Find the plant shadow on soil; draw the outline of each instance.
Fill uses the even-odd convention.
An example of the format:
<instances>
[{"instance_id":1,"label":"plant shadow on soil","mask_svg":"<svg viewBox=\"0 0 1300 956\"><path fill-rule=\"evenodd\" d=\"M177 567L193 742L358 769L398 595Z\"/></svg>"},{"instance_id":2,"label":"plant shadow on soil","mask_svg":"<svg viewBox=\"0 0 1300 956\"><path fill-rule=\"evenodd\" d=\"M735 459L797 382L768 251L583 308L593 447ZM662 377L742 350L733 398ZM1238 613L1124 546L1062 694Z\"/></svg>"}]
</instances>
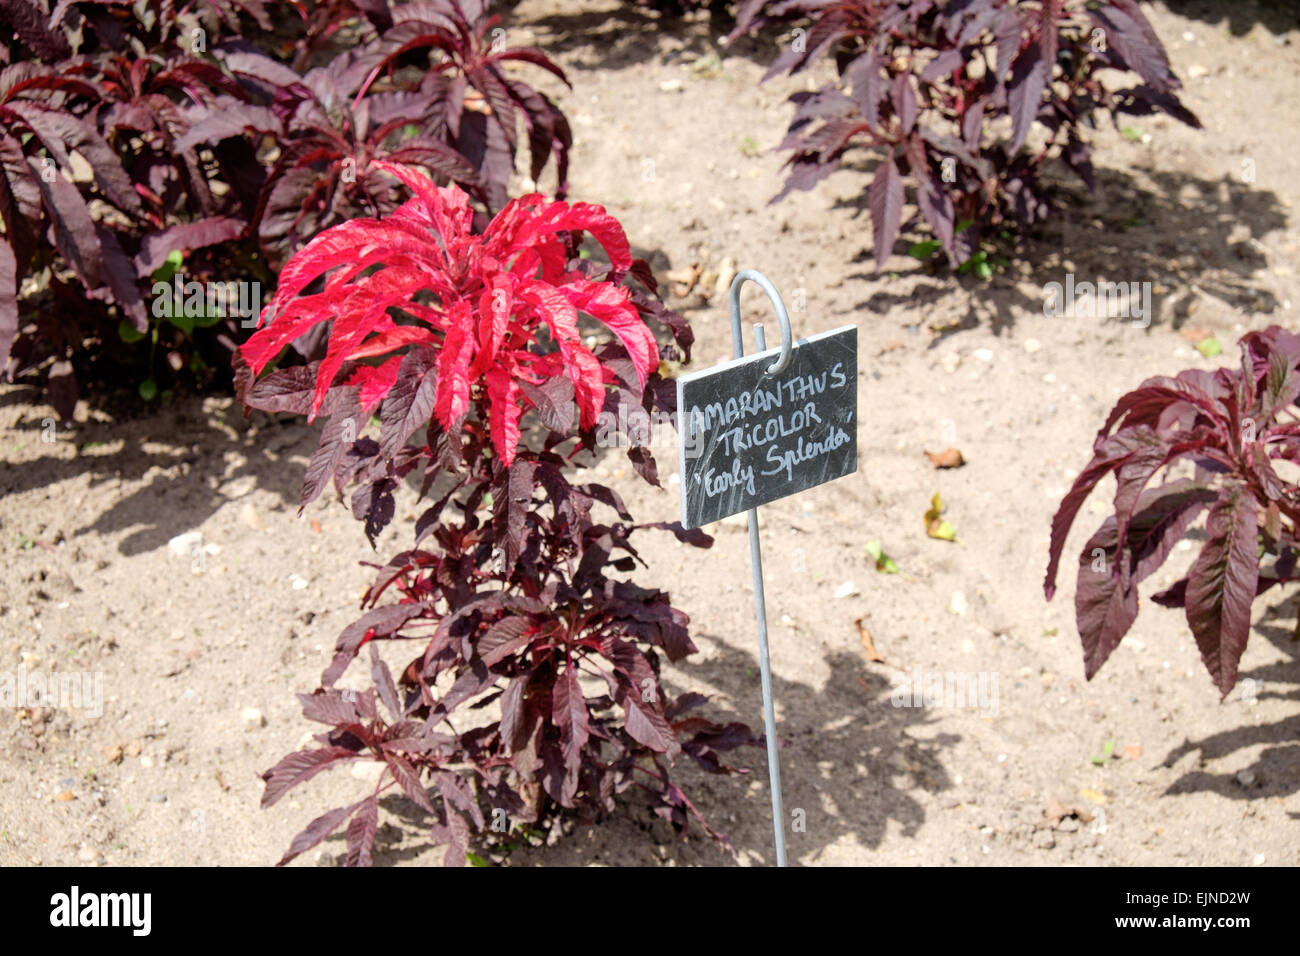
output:
<instances>
[{"instance_id":1,"label":"plant shadow on soil","mask_svg":"<svg viewBox=\"0 0 1300 956\"><path fill-rule=\"evenodd\" d=\"M1201 293L1228 303L1237 309L1266 316L1280 309L1276 296L1255 284L1268 265L1258 239L1287 225L1287 216L1276 193L1224 177L1216 180L1165 171L1096 169L1097 191L1091 195L1075 182L1052 181L1062 200L1052 218L1024 238L1014 254L1012 266L1023 271L1018 278L997 273L989 284L972 277L956 277L945 267L923 262L904 276L918 280L899 292L877 291L857 308L885 315L892 309L932 306L950 294L955 280L970 291L966 315L940 329L929 345L933 349L954 333L978 327L984 319L996 336L1014 326L1016 310L1043 311L1047 293L1040 291L1050 282L1064 283L1067 271L1074 273L1076 282L1151 282L1151 326L1167 320L1177 329L1192 318ZM866 189L861 196L836 203L866 216ZM897 242L893 251L904 256L919 232ZM880 272L856 272L851 278L880 282ZM905 229L919 225L915 217Z\"/></svg>"},{"instance_id":2,"label":"plant shadow on soil","mask_svg":"<svg viewBox=\"0 0 1300 956\"><path fill-rule=\"evenodd\" d=\"M1208 791L1229 799L1247 801L1293 794L1300 790L1300 713L1271 723L1240 726L1193 741L1189 739L1166 755L1163 765L1170 768L1190 754L1197 754L1200 762L1221 759L1246 748L1263 746L1258 756L1250 766L1220 773L1192 769L1182 775L1163 792L1166 796ZM1300 597L1293 596L1268 607L1253 629L1256 635L1265 639L1289 659L1241 672L1235 694L1254 692L1259 699L1300 700L1300 642L1295 639L1295 619L1300 606Z\"/></svg>"},{"instance_id":3,"label":"plant shadow on soil","mask_svg":"<svg viewBox=\"0 0 1300 956\"><path fill-rule=\"evenodd\" d=\"M616 70L638 66L659 56L659 40L664 39L682 44L680 48L667 54L662 62L669 64L683 52L704 58L712 54L722 59L740 56L766 69L781 52L781 40L790 34L790 26L771 25L739 38L729 46L718 44L718 38L727 36L735 27L735 19L726 10L726 4L718 3L703 14L696 12L681 18L658 13L624 2L614 9L568 13L551 13L519 20L519 24L544 33L534 44L553 56L572 56L577 69L588 71ZM725 66L718 64L719 73L725 71Z\"/></svg>"},{"instance_id":4,"label":"plant shadow on soil","mask_svg":"<svg viewBox=\"0 0 1300 956\"><path fill-rule=\"evenodd\" d=\"M891 823L907 836L918 834L926 815L917 791L939 793L954 786L941 757L962 740L956 733L927 733L925 740L911 734L934 722L923 710L890 706L891 680L851 653L833 653L826 657L830 677L820 688L774 675L774 693L779 709L778 727L787 849L790 863L815 862L828 848L846 838L868 848L880 846ZM508 865L559 866L615 861L631 865L725 865L737 862L709 837L693 818L684 838L627 791L611 816L593 825L571 821L554 846L524 845L508 854ZM765 750L761 746L733 752L728 763L749 769L749 774L728 776L705 773L685 756L674 767L674 779L713 827L727 835L736 851L763 865L774 863L770 800ZM718 690L701 714L720 721L744 720L760 735L763 727L757 658L705 634L698 635L715 649L706 663L686 660L676 665L688 673L698 672ZM427 815L402 795L382 799L385 811L373 855L376 865L388 865L429 853ZM346 852L345 836L340 832L327 842L338 855ZM721 702L743 702L739 711L722 712ZM471 844L471 851L488 855L489 849ZM442 850L434 849L430 858L440 863ZM802 819L803 831L794 830L794 820Z\"/></svg>"},{"instance_id":5,"label":"plant shadow on soil","mask_svg":"<svg viewBox=\"0 0 1300 956\"><path fill-rule=\"evenodd\" d=\"M123 555L139 554L161 547L174 535L197 527L231 500L255 489L272 492L285 507L297 506L304 462L289 464L284 460L290 455L310 457L318 438L318 428L309 428L297 419L280 419L257 412L245 421L234 399L221 399L227 407L205 410L202 398L186 397L164 410L147 416L94 419L57 432L55 441L74 443L78 451L73 457L43 455L35 460L0 470L0 494L18 493L88 475L90 488L62 512L62 523L50 536L54 541L93 531L108 536L129 530L117 547ZM139 486L127 495L91 505L85 514L80 506L87 498L99 496L104 485L130 484ZM45 419L32 416L15 423L14 431L41 442ZM30 402L31 390L15 388L4 396L3 403ZM101 447L121 443L114 451L98 451Z\"/></svg>"},{"instance_id":6,"label":"plant shadow on soil","mask_svg":"<svg viewBox=\"0 0 1300 956\"><path fill-rule=\"evenodd\" d=\"M1296 7L1294 0L1183 0L1168 5L1177 14L1216 25L1226 22L1226 29L1235 36L1245 35L1258 23L1274 34L1280 35L1289 31L1300 30L1300 8Z\"/></svg>"}]
</instances>

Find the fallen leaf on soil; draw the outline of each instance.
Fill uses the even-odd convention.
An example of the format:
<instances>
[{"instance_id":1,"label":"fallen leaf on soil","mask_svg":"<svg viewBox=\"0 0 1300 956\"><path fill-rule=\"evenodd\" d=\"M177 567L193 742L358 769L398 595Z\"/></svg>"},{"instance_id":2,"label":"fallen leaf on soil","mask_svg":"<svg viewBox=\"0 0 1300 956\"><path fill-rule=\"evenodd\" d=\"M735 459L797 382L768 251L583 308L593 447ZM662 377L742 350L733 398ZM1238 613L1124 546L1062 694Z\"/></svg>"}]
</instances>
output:
<instances>
[{"instance_id":1,"label":"fallen leaf on soil","mask_svg":"<svg viewBox=\"0 0 1300 956\"><path fill-rule=\"evenodd\" d=\"M875 563L876 571L885 573L894 574L899 573L899 568L892 558L883 552L883 547L879 540L874 539L867 542L864 547L867 553Z\"/></svg>"},{"instance_id":2,"label":"fallen leaf on soil","mask_svg":"<svg viewBox=\"0 0 1300 956\"><path fill-rule=\"evenodd\" d=\"M864 623L864 618L859 618L855 620L855 624L859 632L860 642L866 654L867 659L872 662L885 663L885 659L879 653L874 646L873 640L869 631Z\"/></svg>"},{"instance_id":3,"label":"fallen leaf on soil","mask_svg":"<svg viewBox=\"0 0 1300 956\"><path fill-rule=\"evenodd\" d=\"M126 756L133 757L137 756L141 753L142 747L142 743L138 740L133 740L123 746L123 751Z\"/></svg>"},{"instance_id":4,"label":"fallen leaf on soil","mask_svg":"<svg viewBox=\"0 0 1300 956\"><path fill-rule=\"evenodd\" d=\"M1131 744L1125 746L1123 749L1124 756L1129 759L1137 759L1141 757L1142 753L1142 746L1139 744Z\"/></svg>"},{"instance_id":5,"label":"fallen leaf on soil","mask_svg":"<svg viewBox=\"0 0 1300 956\"><path fill-rule=\"evenodd\" d=\"M666 279L673 284L672 291L679 298L683 298L690 294L702 275L703 269L699 262L694 262L689 267L668 271L665 275Z\"/></svg>"},{"instance_id":6,"label":"fallen leaf on soil","mask_svg":"<svg viewBox=\"0 0 1300 956\"><path fill-rule=\"evenodd\" d=\"M927 535L932 538L950 541L955 540L955 529L940 517L945 508L940 493L936 492L932 498L930 510L926 512L924 517Z\"/></svg>"},{"instance_id":7,"label":"fallen leaf on soil","mask_svg":"<svg viewBox=\"0 0 1300 956\"><path fill-rule=\"evenodd\" d=\"M104 748L104 755L107 762L111 764L117 764L122 760L123 754L121 745L116 745Z\"/></svg>"},{"instance_id":8,"label":"fallen leaf on soil","mask_svg":"<svg viewBox=\"0 0 1300 956\"><path fill-rule=\"evenodd\" d=\"M223 776L219 770L214 773L214 775L217 782L223 791L224 792L229 790L229 784L225 781Z\"/></svg>"},{"instance_id":9,"label":"fallen leaf on soil","mask_svg":"<svg viewBox=\"0 0 1300 956\"><path fill-rule=\"evenodd\" d=\"M62 802L67 802L75 800L75 795L69 790L64 790L55 797L56 800Z\"/></svg>"},{"instance_id":10,"label":"fallen leaf on soil","mask_svg":"<svg viewBox=\"0 0 1300 956\"><path fill-rule=\"evenodd\" d=\"M962 454L958 449L950 447L938 453L924 452L936 469L945 469L962 467L966 462Z\"/></svg>"},{"instance_id":11,"label":"fallen leaf on soil","mask_svg":"<svg viewBox=\"0 0 1300 956\"><path fill-rule=\"evenodd\" d=\"M319 534L322 532L322 527L321 523L317 520L312 520L310 524L311 529L314 533Z\"/></svg>"},{"instance_id":12,"label":"fallen leaf on soil","mask_svg":"<svg viewBox=\"0 0 1300 956\"><path fill-rule=\"evenodd\" d=\"M1197 344L1209 337L1213 334L1209 329L1185 327L1179 330L1182 336L1193 344Z\"/></svg>"},{"instance_id":13,"label":"fallen leaf on soil","mask_svg":"<svg viewBox=\"0 0 1300 956\"><path fill-rule=\"evenodd\" d=\"M1085 788L1080 791L1080 795L1095 805L1102 806L1109 803L1109 798L1100 792L1092 789Z\"/></svg>"}]
</instances>

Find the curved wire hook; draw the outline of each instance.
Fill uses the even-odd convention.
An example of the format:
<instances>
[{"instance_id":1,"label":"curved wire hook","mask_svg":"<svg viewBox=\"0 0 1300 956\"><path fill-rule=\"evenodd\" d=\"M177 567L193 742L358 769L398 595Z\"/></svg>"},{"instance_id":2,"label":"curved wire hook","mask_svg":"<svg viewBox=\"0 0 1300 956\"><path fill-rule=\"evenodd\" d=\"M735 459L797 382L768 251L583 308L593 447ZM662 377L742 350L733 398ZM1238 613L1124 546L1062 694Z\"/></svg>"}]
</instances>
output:
<instances>
[{"instance_id":1,"label":"curved wire hook","mask_svg":"<svg viewBox=\"0 0 1300 956\"><path fill-rule=\"evenodd\" d=\"M768 278L756 270L747 269L738 273L733 280L730 289L730 315L733 339L733 358L741 358L744 354L744 348L741 327L739 295L745 281L752 281L759 285L767 295L776 313L781 328L781 353L777 361L766 369L767 374L776 374L785 370L790 363L792 352L792 332L787 311L778 291Z\"/></svg>"}]
</instances>

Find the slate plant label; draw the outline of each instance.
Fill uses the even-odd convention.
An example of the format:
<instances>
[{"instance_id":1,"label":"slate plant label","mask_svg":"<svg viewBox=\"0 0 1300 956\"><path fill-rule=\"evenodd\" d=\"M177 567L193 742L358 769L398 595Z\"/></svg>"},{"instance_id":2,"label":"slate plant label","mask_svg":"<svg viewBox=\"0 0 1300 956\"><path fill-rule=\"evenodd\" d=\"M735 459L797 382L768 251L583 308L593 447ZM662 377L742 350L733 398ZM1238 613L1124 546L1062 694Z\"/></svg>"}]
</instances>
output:
<instances>
[{"instance_id":1,"label":"slate plant label","mask_svg":"<svg viewBox=\"0 0 1300 956\"><path fill-rule=\"evenodd\" d=\"M679 456L682 485L682 524L692 529L855 472L857 465L856 428L857 390L857 327L848 326L795 341L788 367L776 375L765 372L781 355L778 347L684 376L678 380L678 408L682 417Z\"/></svg>"}]
</instances>

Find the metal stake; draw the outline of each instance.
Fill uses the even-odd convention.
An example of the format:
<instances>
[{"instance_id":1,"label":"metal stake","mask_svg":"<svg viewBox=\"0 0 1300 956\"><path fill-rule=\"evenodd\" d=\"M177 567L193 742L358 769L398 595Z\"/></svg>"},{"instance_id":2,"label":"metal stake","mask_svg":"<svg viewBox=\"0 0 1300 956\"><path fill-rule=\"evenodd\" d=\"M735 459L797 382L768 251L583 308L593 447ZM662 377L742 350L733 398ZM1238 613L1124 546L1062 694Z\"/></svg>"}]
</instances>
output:
<instances>
[{"instance_id":1,"label":"metal stake","mask_svg":"<svg viewBox=\"0 0 1300 956\"><path fill-rule=\"evenodd\" d=\"M765 728L777 867L787 866L783 821L783 812L774 705L770 667L760 540L757 508L751 508L747 512L757 629ZM763 288L777 313L782 333L782 352L779 360L767 369L768 374L778 373L789 365L792 346L792 337L788 315L778 292L767 278L754 270L744 270L735 277L730 289L730 314L733 338L733 358L741 358L744 352L740 321L739 293L744 281L753 280ZM766 349L765 335L762 324L754 324L755 349L760 353Z\"/></svg>"}]
</instances>

